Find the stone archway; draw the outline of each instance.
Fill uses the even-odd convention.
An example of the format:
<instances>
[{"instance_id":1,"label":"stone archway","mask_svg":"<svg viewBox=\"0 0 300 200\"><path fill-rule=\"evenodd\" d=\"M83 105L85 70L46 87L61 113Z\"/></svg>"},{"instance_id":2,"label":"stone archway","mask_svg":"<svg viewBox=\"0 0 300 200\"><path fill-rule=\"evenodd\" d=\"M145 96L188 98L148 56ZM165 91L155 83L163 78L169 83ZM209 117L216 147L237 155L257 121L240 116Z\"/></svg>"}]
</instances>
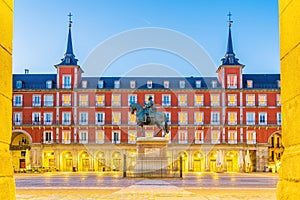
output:
<instances>
[{"instance_id":1,"label":"stone archway","mask_svg":"<svg viewBox=\"0 0 300 200\"><path fill-rule=\"evenodd\" d=\"M106 167L106 163L105 152L102 151L98 151L95 155L95 165L94 167L95 171L103 172L107 170Z\"/></svg>"},{"instance_id":2,"label":"stone archway","mask_svg":"<svg viewBox=\"0 0 300 200\"><path fill-rule=\"evenodd\" d=\"M90 165L90 157L87 151L81 151L78 155L78 171L86 172L89 171Z\"/></svg>"},{"instance_id":3,"label":"stone archway","mask_svg":"<svg viewBox=\"0 0 300 200\"><path fill-rule=\"evenodd\" d=\"M66 151L62 152L60 157L61 159L61 163L60 170L66 172L71 172L76 169L73 169L73 154L69 151Z\"/></svg>"},{"instance_id":4,"label":"stone archway","mask_svg":"<svg viewBox=\"0 0 300 200\"><path fill-rule=\"evenodd\" d=\"M275 131L277 132L272 133L270 137L268 139L269 149L268 147L269 155L268 166L270 171L274 172L278 172L279 169L281 164L281 158L283 154L284 148L282 144L282 135L280 131Z\"/></svg>"},{"instance_id":5,"label":"stone archway","mask_svg":"<svg viewBox=\"0 0 300 200\"><path fill-rule=\"evenodd\" d=\"M185 172L188 170L188 156L187 152L183 151L182 151L178 153L178 157L177 161L178 159L177 165L179 170L180 164L180 157L182 157L182 171Z\"/></svg>"},{"instance_id":6,"label":"stone archway","mask_svg":"<svg viewBox=\"0 0 300 200\"><path fill-rule=\"evenodd\" d=\"M13 133L12 134L10 146L10 150L12 157L13 168L15 172L24 172L28 170L31 170L32 163L31 159L30 152L32 141L30 134L23 130L15 130L11 132Z\"/></svg>"},{"instance_id":7,"label":"stone archway","mask_svg":"<svg viewBox=\"0 0 300 200\"><path fill-rule=\"evenodd\" d=\"M226 153L225 161L226 163L226 171L229 172L239 172L238 156L238 152L236 151L230 151Z\"/></svg>"},{"instance_id":8,"label":"stone archway","mask_svg":"<svg viewBox=\"0 0 300 200\"><path fill-rule=\"evenodd\" d=\"M193 168L194 172L204 172L205 170L205 158L204 154L200 151L198 151L194 153L193 156Z\"/></svg>"},{"instance_id":9,"label":"stone archway","mask_svg":"<svg viewBox=\"0 0 300 200\"><path fill-rule=\"evenodd\" d=\"M123 164L122 161L122 156L120 152L118 151L116 151L112 153L111 162L111 170L114 171L121 171L122 169Z\"/></svg>"}]
</instances>

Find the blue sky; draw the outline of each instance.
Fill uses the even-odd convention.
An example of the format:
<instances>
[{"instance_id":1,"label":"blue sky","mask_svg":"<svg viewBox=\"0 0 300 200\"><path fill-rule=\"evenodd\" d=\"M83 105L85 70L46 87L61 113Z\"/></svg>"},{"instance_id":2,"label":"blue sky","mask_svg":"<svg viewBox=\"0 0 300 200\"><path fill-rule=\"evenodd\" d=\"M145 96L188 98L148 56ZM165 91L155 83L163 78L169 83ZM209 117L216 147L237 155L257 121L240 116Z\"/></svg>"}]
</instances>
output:
<instances>
[{"instance_id":1,"label":"blue sky","mask_svg":"<svg viewBox=\"0 0 300 200\"><path fill-rule=\"evenodd\" d=\"M73 12L73 23L72 32L74 52L82 68L85 69L84 63L93 50L101 43L109 38L122 32L138 28L155 27L173 30L195 40L209 55L217 68L226 50L228 32L227 21L227 15L230 10L234 22L232 27L233 43L236 56L240 59L240 63L245 64L244 73L279 73L278 5L276 0L254 0L248 1L242 0L193 0L188 1L170 0L153 1L147 0L114 0L110 1L98 0L45 0L41 1L31 0L15 0L15 7L13 53L13 73L23 73L25 68L29 68L31 73L56 73L54 65L59 63L66 49L68 13ZM137 66L155 63L172 67L185 76L197 75L191 64L183 59L169 52L161 51L157 49L144 49L124 55L111 64L105 75L116 76ZM97 70L98 66L94 66L94 70Z\"/></svg>"}]
</instances>

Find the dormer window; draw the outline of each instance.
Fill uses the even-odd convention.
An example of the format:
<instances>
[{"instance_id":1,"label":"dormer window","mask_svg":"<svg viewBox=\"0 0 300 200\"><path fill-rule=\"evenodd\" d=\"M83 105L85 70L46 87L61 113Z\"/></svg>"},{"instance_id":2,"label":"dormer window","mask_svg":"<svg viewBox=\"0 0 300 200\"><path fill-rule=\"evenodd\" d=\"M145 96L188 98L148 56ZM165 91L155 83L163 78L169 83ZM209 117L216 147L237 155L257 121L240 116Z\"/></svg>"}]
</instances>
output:
<instances>
[{"instance_id":1,"label":"dormer window","mask_svg":"<svg viewBox=\"0 0 300 200\"><path fill-rule=\"evenodd\" d=\"M120 88L120 81L119 80L115 80L114 83L114 88L116 89Z\"/></svg>"},{"instance_id":2,"label":"dormer window","mask_svg":"<svg viewBox=\"0 0 300 200\"><path fill-rule=\"evenodd\" d=\"M169 81L164 81L164 88L169 88Z\"/></svg>"},{"instance_id":3,"label":"dormer window","mask_svg":"<svg viewBox=\"0 0 300 200\"><path fill-rule=\"evenodd\" d=\"M185 88L185 82L186 81L183 80L179 81L179 87L182 88L180 89Z\"/></svg>"},{"instance_id":4,"label":"dormer window","mask_svg":"<svg viewBox=\"0 0 300 200\"><path fill-rule=\"evenodd\" d=\"M23 81L19 80L17 81L16 82L16 88L19 89L23 88Z\"/></svg>"},{"instance_id":5,"label":"dormer window","mask_svg":"<svg viewBox=\"0 0 300 200\"><path fill-rule=\"evenodd\" d=\"M147 82L147 88L150 88L148 89L152 88L152 82L153 81L149 80Z\"/></svg>"},{"instance_id":6,"label":"dormer window","mask_svg":"<svg viewBox=\"0 0 300 200\"><path fill-rule=\"evenodd\" d=\"M70 62L70 58L67 57L66 59L66 63L69 64Z\"/></svg>"},{"instance_id":7,"label":"dormer window","mask_svg":"<svg viewBox=\"0 0 300 200\"><path fill-rule=\"evenodd\" d=\"M98 88L103 88L104 87L104 83L103 80L98 80L97 87Z\"/></svg>"},{"instance_id":8,"label":"dormer window","mask_svg":"<svg viewBox=\"0 0 300 200\"><path fill-rule=\"evenodd\" d=\"M217 81L213 81L211 82L212 88L216 88L217 86Z\"/></svg>"},{"instance_id":9,"label":"dormer window","mask_svg":"<svg viewBox=\"0 0 300 200\"><path fill-rule=\"evenodd\" d=\"M247 88L253 88L253 81L251 80L247 80Z\"/></svg>"},{"instance_id":10,"label":"dormer window","mask_svg":"<svg viewBox=\"0 0 300 200\"><path fill-rule=\"evenodd\" d=\"M133 80L131 80L130 83L130 88L133 89L136 87L136 82Z\"/></svg>"},{"instance_id":11,"label":"dormer window","mask_svg":"<svg viewBox=\"0 0 300 200\"><path fill-rule=\"evenodd\" d=\"M200 80L196 80L196 88L201 88L201 81Z\"/></svg>"},{"instance_id":12,"label":"dormer window","mask_svg":"<svg viewBox=\"0 0 300 200\"><path fill-rule=\"evenodd\" d=\"M87 81L85 80L83 81L82 82L82 88L87 88Z\"/></svg>"},{"instance_id":13,"label":"dormer window","mask_svg":"<svg viewBox=\"0 0 300 200\"><path fill-rule=\"evenodd\" d=\"M52 89L52 82L53 81L50 80L46 81L46 89Z\"/></svg>"}]
</instances>

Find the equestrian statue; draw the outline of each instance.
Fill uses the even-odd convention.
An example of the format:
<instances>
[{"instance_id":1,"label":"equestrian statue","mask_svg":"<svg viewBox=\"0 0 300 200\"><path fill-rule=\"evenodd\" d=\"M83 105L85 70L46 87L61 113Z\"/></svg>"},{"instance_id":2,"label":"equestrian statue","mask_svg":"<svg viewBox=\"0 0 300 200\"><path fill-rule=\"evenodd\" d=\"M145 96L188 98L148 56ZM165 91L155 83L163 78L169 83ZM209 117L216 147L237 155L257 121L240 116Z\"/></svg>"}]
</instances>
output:
<instances>
[{"instance_id":1,"label":"equestrian statue","mask_svg":"<svg viewBox=\"0 0 300 200\"><path fill-rule=\"evenodd\" d=\"M148 103L144 102L144 107L137 103L131 103L130 106L131 110L131 114L135 114L134 113L136 110L137 126L141 126L143 128L144 125L156 125L160 130L153 136L158 136L158 135L162 130L163 128L165 135L164 133L163 138L168 132L169 134L167 119L165 113L161 112L156 112L156 108L154 107L154 103L152 99L152 96L149 96L148 101Z\"/></svg>"}]
</instances>

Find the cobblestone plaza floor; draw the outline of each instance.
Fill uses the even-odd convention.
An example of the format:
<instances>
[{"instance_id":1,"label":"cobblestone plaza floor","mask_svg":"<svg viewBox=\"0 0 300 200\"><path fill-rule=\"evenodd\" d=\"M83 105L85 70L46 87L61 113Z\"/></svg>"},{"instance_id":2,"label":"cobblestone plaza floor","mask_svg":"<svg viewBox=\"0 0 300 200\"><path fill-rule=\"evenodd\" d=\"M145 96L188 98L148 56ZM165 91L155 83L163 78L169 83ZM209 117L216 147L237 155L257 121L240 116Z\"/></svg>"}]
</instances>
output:
<instances>
[{"instance_id":1,"label":"cobblestone plaza floor","mask_svg":"<svg viewBox=\"0 0 300 200\"><path fill-rule=\"evenodd\" d=\"M43 175L16 175L17 193L17 199L23 200L28 199L46 200L62 199L60 200L99 199L120 199L125 200L129 199L166 200L188 199L207 200L222 200L226 199L233 200L240 200L244 199L251 200L261 200L259 199L269 200L276 199L276 188L277 176L273 174L237 174L231 175L217 174L213 174L211 180L209 175L190 175L186 179L180 180L176 179L172 180L148 179L123 179L118 175L111 179L107 176L100 178L105 180L103 186L98 186L96 182L92 182L96 176L90 175L68 175L68 182L72 183L61 186L54 182L62 179L57 179L64 175L57 175L54 177L42 174ZM201 186L195 179L201 179L207 182L208 186ZM93 177L88 181L93 183L85 188L84 184L88 177ZM41 181L38 186L30 183L32 176L37 182ZM254 181L248 185L241 184L248 179ZM190 182L188 186L179 183L182 181ZM227 181L226 185L220 186L218 182L222 182ZM260 180L265 181L264 185L259 185ZM45 182L46 186L41 183ZM107 186L104 185L107 181ZM120 185L122 182L124 186Z\"/></svg>"}]
</instances>

